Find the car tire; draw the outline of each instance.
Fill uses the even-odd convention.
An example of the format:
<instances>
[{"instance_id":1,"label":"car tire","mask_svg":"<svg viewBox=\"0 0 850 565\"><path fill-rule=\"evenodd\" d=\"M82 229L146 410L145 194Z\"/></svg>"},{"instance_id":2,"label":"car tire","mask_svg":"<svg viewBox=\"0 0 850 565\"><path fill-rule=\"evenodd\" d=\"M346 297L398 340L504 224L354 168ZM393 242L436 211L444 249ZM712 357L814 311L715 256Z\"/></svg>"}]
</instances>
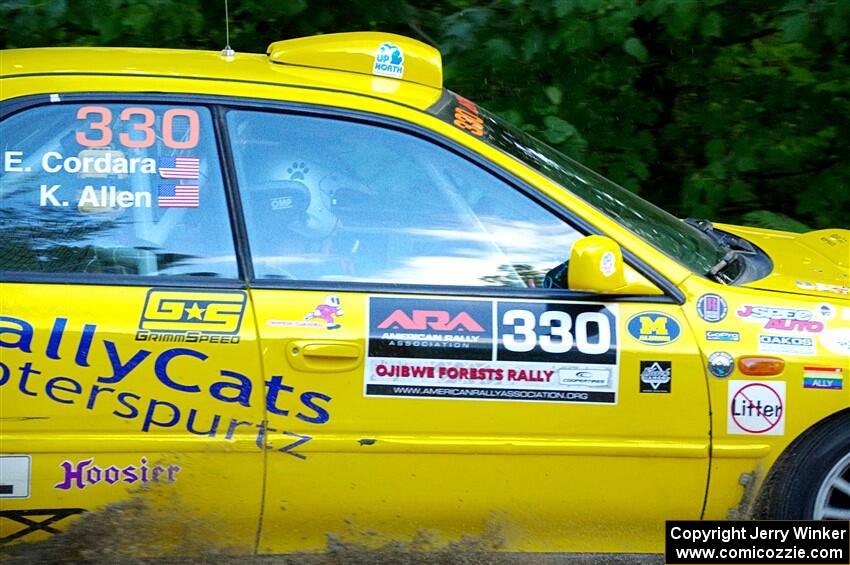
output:
<instances>
[{"instance_id":1,"label":"car tire","mask_svg":"<svg viewBox=\"0 0 850 565\"><path fill-rule=\"evenodd\" d=\"M850 519L850 413L845 412L834 416L822 422L799 438L776 462L761 491L760 506L755 514L760 519Z\"/></svg>"}]
</instances>

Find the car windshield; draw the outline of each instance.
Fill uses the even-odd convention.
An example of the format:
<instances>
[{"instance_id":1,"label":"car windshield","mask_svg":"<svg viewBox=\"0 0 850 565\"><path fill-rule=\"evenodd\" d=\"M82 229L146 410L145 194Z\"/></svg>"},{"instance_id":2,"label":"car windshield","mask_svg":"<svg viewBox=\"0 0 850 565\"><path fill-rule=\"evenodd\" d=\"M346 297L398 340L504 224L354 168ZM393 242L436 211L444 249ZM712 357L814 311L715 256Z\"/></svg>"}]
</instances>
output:
<instances>
[{"instance_id":1,"label":"car windshield","mask_svg":"<svg viewBox=\"0 0 850 565\"><path fill-rule=\"evenodd\" d=\"M703 276L723 258L726 250L708 235L591 170L489 112L460 96L446 90L440 100L429 109L430 113L464 130L536 170L634 233L693 272Z\"/></svg>"}]
</instances>

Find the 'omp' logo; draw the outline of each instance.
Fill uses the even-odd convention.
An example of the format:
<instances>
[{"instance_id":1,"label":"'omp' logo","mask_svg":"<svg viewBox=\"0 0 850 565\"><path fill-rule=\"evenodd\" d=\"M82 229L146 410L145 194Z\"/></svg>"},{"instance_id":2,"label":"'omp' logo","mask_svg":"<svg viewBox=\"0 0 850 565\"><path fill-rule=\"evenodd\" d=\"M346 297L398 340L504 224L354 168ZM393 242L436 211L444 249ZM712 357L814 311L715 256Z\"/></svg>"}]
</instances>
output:
<instances>
[{"instance_id":1,"label":"'omp' logo","mask_svg":"<svg viewBox=\"0 0 850 565\"><path fill-rule=\"evenodd\" d=\"M151 289L148 293L136 336L136 340L236 343L246 305L246 293L242 291L183 291Z\"/></svg>"},{"instance_id":2,"label":"'omp' logo","mask_svg":"<svg viewBox=\"0 0 850 565\"><path fill-rule=\"evenodd\" d=\"M627 329L630 335L638 341L651 345L661 345L673 342L679 337L681 331L678 322L673 318L662 313L652 312L646 312L634 316L628 321Z\"/></svg>"},{"instance_id":3,"label":"'omp' logo","mask_svg":"<svg viewBox=\"0 0 850 565\"><path fill-rule=\"evenodd\" d=\"M386 329L425 330L430 329L440 331L454 331L485 332L484 328L479 324L466 312L461 312L453 317L449 312L441 310L412 310L410 317L403 310L397 309L378 325L378 329Z\"/></svg>"}]
</instances>

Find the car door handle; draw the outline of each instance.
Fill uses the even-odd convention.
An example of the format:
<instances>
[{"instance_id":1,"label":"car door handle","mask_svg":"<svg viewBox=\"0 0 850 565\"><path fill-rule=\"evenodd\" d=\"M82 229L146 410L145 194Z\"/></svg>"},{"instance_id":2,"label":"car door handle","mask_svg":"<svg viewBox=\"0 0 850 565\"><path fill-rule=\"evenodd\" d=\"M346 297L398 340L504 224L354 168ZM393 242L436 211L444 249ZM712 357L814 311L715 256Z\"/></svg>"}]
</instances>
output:
<instances>
[{"instance_id":1,"label":"car door handle","mask_svg":"<svg viewBox=\"0 0 850 565\"><path fill-rule=\"evenodd\" d=\"M353 369L359 365L362 354L360 346L351 342L339 341L318 341L294 340L287 345L287 360L297 370L311 372L340 372Z\"/></svg>"}]
</instances>

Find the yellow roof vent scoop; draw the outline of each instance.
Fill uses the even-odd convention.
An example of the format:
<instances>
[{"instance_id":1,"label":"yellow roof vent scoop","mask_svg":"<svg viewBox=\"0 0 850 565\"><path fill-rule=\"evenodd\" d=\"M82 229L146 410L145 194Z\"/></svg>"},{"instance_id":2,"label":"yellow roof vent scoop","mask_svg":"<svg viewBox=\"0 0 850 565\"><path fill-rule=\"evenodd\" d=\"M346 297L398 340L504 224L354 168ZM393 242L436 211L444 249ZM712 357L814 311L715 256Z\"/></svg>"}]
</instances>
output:
<instances>
[{"instance_id":1,"label":"yellow roof vent scoop","mask_svg":"<svg viewBox=\"0 0 850 565\"><path fill-rule=\"evenodd\" d=\"M435 48L416 40L399 35L375 32L350 32L315 36L275 42L268 46L267 54L273 63L286 64L351 72L391 78L442 89L442 65L440 53Z\"/></svg>"}]
</instances>

